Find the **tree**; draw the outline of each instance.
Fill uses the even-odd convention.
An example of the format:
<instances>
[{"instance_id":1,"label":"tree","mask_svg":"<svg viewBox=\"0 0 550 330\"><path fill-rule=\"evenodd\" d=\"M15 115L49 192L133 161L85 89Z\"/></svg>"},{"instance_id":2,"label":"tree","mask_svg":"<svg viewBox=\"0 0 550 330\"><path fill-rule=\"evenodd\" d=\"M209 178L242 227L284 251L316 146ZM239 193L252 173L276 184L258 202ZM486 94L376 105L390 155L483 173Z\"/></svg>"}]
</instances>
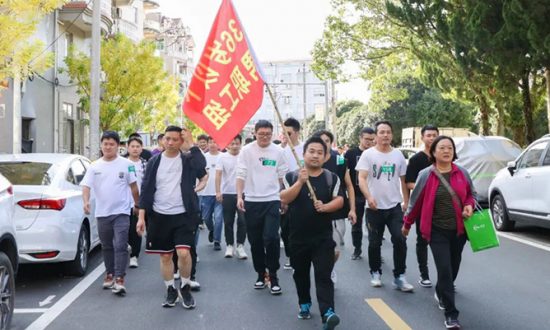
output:
<instances>
[{"instance_id":1,"label":"tree","mask_svg":"<svg viewBox=\"0 0 550 330\"><path fill-rule=\"evenodd\" d=\"M19 77L23 78L29 75L33 71L37 72L44 71L53 64L53 57L51 53L44 50L44 43L38 40L31 40L31 37L35 31L37 25L43 17L63 4L68 0L1 0L0 6L0 81L13 77L16 73Z\"/></svg>"},{"instance_id":2,"label":"tree","mask_svg":"<svg viewBox=\"0 0 550 330\"><path fill-rule=\"evenodd\" d=\"M101 84L102 94L100 108L100 129L105 130L116 130L127 134L136 130L145 128L155 131L160 129L168 123L174 123L181 113L181 108L177 107L179 98L175 80L167 75L163 68L163 63L162 59L154 55L154 45L145 41L138 44L134 43L122 34L102 41L102 52L101 63L102 69L105 73L105 80ZM90 59L86 54L72 52L65 60L71 80L77 83L78 92L81 97L81 104L84 111L89 111L90 83L89 79L90 65Z\"/></svg>"}]
</instances>

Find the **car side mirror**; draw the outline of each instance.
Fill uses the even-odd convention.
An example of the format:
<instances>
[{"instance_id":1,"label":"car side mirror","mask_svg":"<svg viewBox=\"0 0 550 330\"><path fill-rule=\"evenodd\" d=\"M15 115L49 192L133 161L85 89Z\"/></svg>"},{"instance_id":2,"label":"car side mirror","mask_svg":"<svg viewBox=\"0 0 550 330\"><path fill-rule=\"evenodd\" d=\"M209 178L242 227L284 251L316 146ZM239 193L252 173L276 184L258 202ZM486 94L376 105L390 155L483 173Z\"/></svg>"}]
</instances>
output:
<instances>
[{"instance_id":1,"label":"car side mirror","mask_svg":"<svg viewBox=\"0 0 550 330\"><path fill-rule=\"evenodd\" d=\"M511 161L507 163L507 168L511 175L513 176L516 169L516 163L515 161Z\"/></svg>"}]
</instances>

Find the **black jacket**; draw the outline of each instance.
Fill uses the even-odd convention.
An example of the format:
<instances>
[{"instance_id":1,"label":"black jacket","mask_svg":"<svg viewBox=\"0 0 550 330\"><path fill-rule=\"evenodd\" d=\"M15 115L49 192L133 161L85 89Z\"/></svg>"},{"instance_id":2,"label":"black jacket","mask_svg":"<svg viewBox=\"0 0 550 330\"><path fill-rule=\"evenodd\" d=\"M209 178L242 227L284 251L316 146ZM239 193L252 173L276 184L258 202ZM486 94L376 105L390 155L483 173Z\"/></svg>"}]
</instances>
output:
<instances>
[{"instance_id":1,"label":"black jacket","mask_svg":"<svg viewBox=\"0 0 550 330\"><path fill-rule=\"evenodd\" d=\"M206 160L201 150L197 147L192 147L189 153L181 153L182 167L181 188L183 204L187 213L192 214L199 212L199 207L198 196L194 190L197 178L202 178L206 174ZM147 163L147 165L142 183L139 202L139 208L144 209L150 214L153 210L153 205L156 188L156 177L162 153L152 157Z\"/></svg>"}]
</instances>

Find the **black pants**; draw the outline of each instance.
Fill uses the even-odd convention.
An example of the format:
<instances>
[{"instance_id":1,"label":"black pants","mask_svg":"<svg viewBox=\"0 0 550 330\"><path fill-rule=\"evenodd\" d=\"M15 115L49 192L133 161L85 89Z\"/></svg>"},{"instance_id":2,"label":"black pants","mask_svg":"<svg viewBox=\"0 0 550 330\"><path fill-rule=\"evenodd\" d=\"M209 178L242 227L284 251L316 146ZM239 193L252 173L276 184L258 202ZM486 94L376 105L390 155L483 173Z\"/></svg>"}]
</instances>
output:
<instances>
[{"instance_id":1,"label":"black pants","mask_svg":"<svg viewBox=\"0 0 550 330\"><path fill-rule=\"evenodd\" d=\"M286 213L281 215L281 221L280 225L281 229L281 238L283 242L284 246L284 249L286 257L290 257L290 244L289 242L290 228L289 224L290 222L288 210Z\"/></svg>"},{"instance_id":2,"label":"black pants","mask_svg":"<svg viewBox=\"0 0 550 330\"><path fill-rule=\"evenodd\" d=\"M128 243L131 247L131 252L130 257L139 257L140 251L141 253L142 238L141 236L137 234L136 226L137 228L138 216L132 211L130 217L130 225L129 230Z\"/></svg>"},{"instance_id":3,"label":"black pants","mask_svg":"<svg viewBox=\"0 0 550 330\"><path fill-rule=\"evenodd\" d=\"M420 274L422 279L429 279L428 260L428 243L422 236L420 230L420 219L417 219L416 224L416 232L417 236L416 245L416 252L417 258Z\"/></svg>"},{"instance_id":4,"label":"black pants","mask_svg":"<svg viewBox=\"0 0 550 330\"><path fill-rule=\"evenodd\" d=\"M293 276L297 290L299 304L311 303L310 288L310 268L313 263L316 292L319 307L320 311L320 315L324 315L328 308L334 308L334 285L331 279L331 275L334 265L334 253L335 243L330 236L326 239L309 243L293 243L291 240L291 254L290 261L294 271Z\"/></svg>"},{"instance_id":5,"label":"black pants","mask_svg":"<svg viewBox=\"0 0 550 330\"><path fill-rule=\"evenodd\" d=\"M430 245L438 275L436 287L436 292L445 307L445 317L457 318L459 313L455 305L454 282L457 277L461 261L461 257L464 246L466 242L466 236L462 235L458 236L456 230L446 230L435 227L432 228Z\"/></svg>"},{"instance_id":6,"label":"black pants","mask_svg":"<svg viewBox=\"0 0 550 330\"><path fill-rule=\"evenodd\" d=\"M356 196L355 204L356 208L357 222L353 225L351 230L352 240L353 245L356 250L361 251L362 247L363 230L362 228L363 222L363 218L365 211L365 200Z\"/></svg>"},{"instance_id":7,"label":"black pants","mask_svg":"<svg viewBox=\"0 0 550 330\"><path fill-rule=\"evenodd\" d=\"M234 245L235 237L234 233L235 213L237 216L237 244L244 244L246 237L246 225L244 215L245 214L237 209L237 194L224 194L222 203L224 224L225 238L227 245Z\"/></svg>"},{"instance_id":8,"label":"black pants","mask_svg":"<svg viewBox=\"0 0 550 330\"><path fill-rule=\"evenodd\" d=\"M251 248L252 257L254 268L257 273L265 273L267 267L271 276L275 276L280 266L279 262L280 254L279 230L280 224L280 201L258 202L253 202L245 201L245 208L246 212L245 216L247 233Z\"/></svg>"},{"instance_id":9,"label":"black pants","mask_svg":"<svg viewBox=\"0 0 550 330\"><path fill-rule=\"evenodd\" d=\"M390 209L383 209L373 210L369 208L366 211L369 223L370 232L369 233L369 245L368 249L370 272L381 272L381 251L382 239L386 225L391 235L391 240L393 245L394 277L404 274L406 269L406 257L407 251L406 238L402 235L401 230L403 223L403 212L400 205L398 204Z\"/></svg>"}]
</instances>

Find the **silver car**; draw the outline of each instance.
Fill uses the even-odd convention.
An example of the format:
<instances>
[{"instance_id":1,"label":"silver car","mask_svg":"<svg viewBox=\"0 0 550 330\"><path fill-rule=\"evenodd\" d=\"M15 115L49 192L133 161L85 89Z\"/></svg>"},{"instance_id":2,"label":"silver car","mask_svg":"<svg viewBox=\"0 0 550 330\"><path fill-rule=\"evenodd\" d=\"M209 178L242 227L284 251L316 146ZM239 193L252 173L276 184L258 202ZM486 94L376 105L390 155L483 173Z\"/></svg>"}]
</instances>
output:
<instances>
[{"instance_id":1,"label":"silver car","mask_svg":"<svg viewBox=\"0 0 550 330\"><path fill-rule=\"evenodd\" d=\"M0 173L7 177L12 183L15 197L15 221L19 251L19 258L21 263L49 263L66 262L67 271L74 275L81 276L85 274L88 266L88 252L100 243L97 231L97 223L94 216L92 202L92 214L86 215L83 211L82 190L79 184L91 163L88 159L78 155L45 153L41 154L0 155Z\"/></svg>"}]
</instances>

